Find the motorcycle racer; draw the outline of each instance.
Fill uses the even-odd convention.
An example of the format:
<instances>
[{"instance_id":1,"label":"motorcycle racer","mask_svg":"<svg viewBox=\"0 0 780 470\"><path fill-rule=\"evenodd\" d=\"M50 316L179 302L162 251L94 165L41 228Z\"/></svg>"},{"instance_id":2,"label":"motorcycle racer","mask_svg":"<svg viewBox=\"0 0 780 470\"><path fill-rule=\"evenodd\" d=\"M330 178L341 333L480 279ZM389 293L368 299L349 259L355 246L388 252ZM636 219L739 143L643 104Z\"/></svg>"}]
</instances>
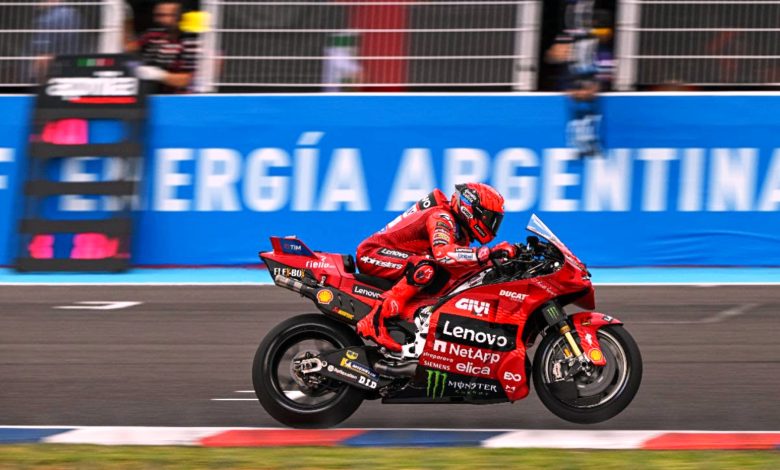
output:
<instances>
[{"instance_id":1,"label":"motorcycle racer","mask_svg":"<svg viewBox=\"0 0 780 470\"><path fill-rule=\"evenodd\" d=\"M516 247L504 241L491 249L485 246L473 248L469 246L474 240L483 245L492 241L495 237L504 215L504 199L498 191L484 183L456 184L456 190L450 199L440 190L436 189L380 230L362 242L357 248L357 266L362 273L397 281L391 289L383 293L373 310L356 325L359 334L392 351L401 351L401 346L390 335L384 325L385 319L401 315L404 320L410 320L413 312L404 312L405 304L423 289L435 292L445 283L450 271L485 263L492 257L515 257Z\"/></svg>"}]
</instances>

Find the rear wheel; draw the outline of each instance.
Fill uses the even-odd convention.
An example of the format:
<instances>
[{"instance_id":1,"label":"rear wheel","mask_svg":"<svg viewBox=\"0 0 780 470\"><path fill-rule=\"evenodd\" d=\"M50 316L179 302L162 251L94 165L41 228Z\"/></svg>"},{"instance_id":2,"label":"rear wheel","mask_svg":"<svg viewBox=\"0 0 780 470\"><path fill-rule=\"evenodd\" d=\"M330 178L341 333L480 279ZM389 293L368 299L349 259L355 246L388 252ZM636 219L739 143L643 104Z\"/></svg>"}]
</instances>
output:
<instances>
[{"instance_id":1,"label":"rear wheel","mask_svg":"<svg viewBox=\"0 0 780 470\"><path fill-rule=\"evenodd\" d=\"M572 369L566 357L567 343L563 336L553 333L548 334L542 341L535 355L533 368L534 386L543 404L556 415L568 421L583 424L590 424L605 421L619 414L633 399L639 388L642 374L642 359L637 345L631 336L621 325L610 325L599 329L596 334L607 364L602 367L593 366L589 374L584 371Z\"/></svg>"},{"instance_id":2,"label":"rear wheel","mask_svg":"<svg viewBox=\"0 0 780 470\"><path fill-rule=\"evenodd\" d=\"M303 428L316 428L333 426L348 418L358 409L364 398L364 392L349 385L314 374L303 374L300 370L300 361L331 351L363 344L362 340L348 327L320 314L305 314L288 319L271 330L260 344L254 358L252 374L254 388L259 401L267 412L278 421L289 426Z\"/></svg>"}]
</instances>

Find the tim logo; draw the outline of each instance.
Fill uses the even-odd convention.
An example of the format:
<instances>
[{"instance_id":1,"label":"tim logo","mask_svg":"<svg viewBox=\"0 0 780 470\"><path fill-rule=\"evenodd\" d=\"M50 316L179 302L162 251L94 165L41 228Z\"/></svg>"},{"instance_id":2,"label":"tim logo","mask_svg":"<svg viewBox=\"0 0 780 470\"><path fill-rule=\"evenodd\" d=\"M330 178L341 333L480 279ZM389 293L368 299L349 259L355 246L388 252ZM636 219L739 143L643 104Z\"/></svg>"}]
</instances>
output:
<instances>
[{"instance_id":1,"label":"tim logo","mask_svg":"<svg viewBox=\"0 0 780 470\"><path fill-rule=\"evenodd\" d=\"M455 307L462 310L471 312L480 317L485 316L489 314L490 306L488 302L465 298L461 298L456 302Z\"/></svg>"},{"instance_id":2,"label":"tim logo","mask_svg":"<svg viewBox=\"0 0 780 470\"><path fill-rule=\"evenodd\" d=\"M289 254L300 254L303 252L303 248L301 244L294 242L281 240L281 247L283 252Z\"/></svg>"}]
</instances>

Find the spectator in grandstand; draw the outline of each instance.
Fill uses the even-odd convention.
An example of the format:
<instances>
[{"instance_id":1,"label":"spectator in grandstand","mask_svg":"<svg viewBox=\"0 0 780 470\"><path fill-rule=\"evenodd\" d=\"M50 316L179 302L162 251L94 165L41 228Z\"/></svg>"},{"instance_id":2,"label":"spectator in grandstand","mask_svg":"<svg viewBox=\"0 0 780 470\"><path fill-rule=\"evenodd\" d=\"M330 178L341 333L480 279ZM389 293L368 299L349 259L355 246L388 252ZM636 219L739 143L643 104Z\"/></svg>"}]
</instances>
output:
<instances>
[{"instance_id":1,"label":"spectator in grandstand","mask_svg":"<svg viewBox=\"0 0 780 470\"><path fill-rule=\"evenodd\" d=\"M39 58L32 62L32 69L30 73L32 81L37 82L45 76L48 64L53 57L58 55L75 54L85 52L86 45L81 33L77 32L82 26L82 21L78 10L70 6L60 4L60 0L49 0L41 4L40 11L34 20L33 25L34 32L30 46L30 55Z\"/></svg>"},{"instance_id":2,"label":"spectator in grandstand","mask_svg":"<svg viewBox=\"0 0 780 470\"><path fill-rule=\"evenodd\" d=\"M559 90L566 91L576 100L592 100L599 91L610 89L614 65L613 54L613 22L614 2L602 2L607 8L593 9L594 0L564 0L558 9L551 10L556 14L556 21L547 25L556 27L553 44L547 49L544 58L547 63L562 65L564 70L557 70L554 88Z\"/></svg>"},{"instance_id":3,"label":"spectator in grandstand","mask_svg":"<svg viewBox=\"0 0 780 470\"><path fill-rule=\"evenodd\" d=\"M155 5L153 12L154 27L146 31L137 42L128 44L127 50L140 53L143 64L137 68L136 75L142 79L159 83L157 92L164 93L183 93L188 92L193 82L200 45L198 34L183 31L180 26L182 5L178 0L162 0Z\"/></svg>"},{"instance_id":4,"label":"spectator in grandstand","mask_svg":"<svg viewBox=\"0 0 780 470\"><path fill-rule=\"evenodd\" d=\"M560 75L558 89L567 92L572 99L570 103L570 118L567 127L567 136L569 145L577 150L580 157L598 157L603 155L603 147L601 126L602 116L597 93L608 88L611 81L613 64L612 55L612 13L606 9L594 10L595 0L564 0L558 13L561 19L553 45L546 51L545 58L550 63L563 64L565 68Z\"/></svg>"}]
</instances>

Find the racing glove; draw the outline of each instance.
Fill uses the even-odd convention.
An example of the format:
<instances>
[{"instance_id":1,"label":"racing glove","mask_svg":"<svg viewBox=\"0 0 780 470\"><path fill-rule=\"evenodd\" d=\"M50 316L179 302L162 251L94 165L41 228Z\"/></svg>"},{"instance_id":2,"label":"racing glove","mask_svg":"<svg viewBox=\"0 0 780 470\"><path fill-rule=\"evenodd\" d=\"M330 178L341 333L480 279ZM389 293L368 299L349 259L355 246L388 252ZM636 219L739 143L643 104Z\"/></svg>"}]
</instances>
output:
<instances>
[{"instance_id":1,"label":"racing glove","mask_svg":"<svg viewBox=\"0 0 780 470\"><path fill-rule=\"evenodd\" d=\"M516 246L510 243L503 241L493 247L490 251L490 257L494 259L505 258L515 258L517 254L517 250Z\"/></svg>"}]
</instances>

